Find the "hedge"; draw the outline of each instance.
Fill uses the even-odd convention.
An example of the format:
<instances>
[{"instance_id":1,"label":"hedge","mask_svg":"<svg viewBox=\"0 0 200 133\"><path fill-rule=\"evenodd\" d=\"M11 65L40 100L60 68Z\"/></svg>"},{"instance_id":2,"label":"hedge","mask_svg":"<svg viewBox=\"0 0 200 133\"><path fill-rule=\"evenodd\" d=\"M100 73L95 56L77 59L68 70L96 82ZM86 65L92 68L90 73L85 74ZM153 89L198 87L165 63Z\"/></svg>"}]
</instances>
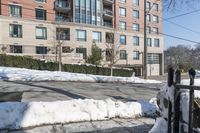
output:
<instances>
[{"instance_id":1,"label":"hedge","mask_svg":"<svg viewBox=\"0 0 200 133\"><path fill-rule=\"evenodd\" d=\"M57 71L58 69L58 63L51 62L47 62L31 58L32 57L24 56L14 56L2 54L0 54L0 66L12 67L23 68L31 69L42 70ZM105 75L109 76L110 74L110 68L101 67L93 66L82 65L74 64L65 64L63 65L62 66L62 70L67 72L80 73L90 74L101 75ZM128 77L132 76L133 70L121 69L113 69L113 76L117 76Z\"/></svg>"}]
</instances>

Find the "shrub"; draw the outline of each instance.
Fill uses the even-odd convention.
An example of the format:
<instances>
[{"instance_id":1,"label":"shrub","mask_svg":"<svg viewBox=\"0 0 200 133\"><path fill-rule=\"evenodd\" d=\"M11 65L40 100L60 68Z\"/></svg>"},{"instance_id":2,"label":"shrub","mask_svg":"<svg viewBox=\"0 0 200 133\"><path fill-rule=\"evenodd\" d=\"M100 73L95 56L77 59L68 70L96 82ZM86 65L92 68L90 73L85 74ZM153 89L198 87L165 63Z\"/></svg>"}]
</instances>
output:
<instances>
[{"instance_id":1,"label":"shrub","mask_svg":"<svg viewBox=\"0 0 200 133\"><path fill-rule=\"evenodd\" d=\"M0 66L12 67L23 68L31 69L42 70L57 71L58 69L58 63L51 62L47 62L31 58L32 57L24 56L14 56L2 54L0 54ZM62 70L67 72L82 73L88 74L103 75L109 76L110 74L110 68L101 67L95 66L91 66L74 64L66 64L62 65ZM119 69L114 69L114 76L117 76L128 77L132 76L133 70L121 69L117 68Z\"/></svg>"}]
</instances>

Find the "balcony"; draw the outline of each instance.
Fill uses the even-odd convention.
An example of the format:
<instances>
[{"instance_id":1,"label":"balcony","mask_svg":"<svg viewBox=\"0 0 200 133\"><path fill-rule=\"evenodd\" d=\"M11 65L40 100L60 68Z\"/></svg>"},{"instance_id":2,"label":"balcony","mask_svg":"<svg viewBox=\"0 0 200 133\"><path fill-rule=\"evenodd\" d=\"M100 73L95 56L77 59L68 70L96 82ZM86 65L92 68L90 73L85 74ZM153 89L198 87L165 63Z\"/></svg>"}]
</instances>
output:
<instances>
[{"instance_id":1,"label":"balcony","mask_svg":"<svg viewBox=\"0 0 200 133\"><path fill-rule=\"evenodd\" d=\"M67 1L61 0L57 0L55 3L55 10L60 12L63 13L69 12L71 10L70 3Z\"/></svg>"},{"instance_id":2,"label":"balcony","mask_svg":"<svg viewBox=\"0 0 200 133\"><path fill-rule=\"evenodd\" d=\"M112 11L108 9L104 9L104 13L103 11L104 15L104 19L109 20L113 18L113 11Z\"/></svg>"},{"instance_id":3,"label":"balcony","mask_svg":"<svg viewBox=\"0 0 200 133\"><path fill-rule=\"evenodd\" d=\"M104 22L104 26L106 27L113 28L112 22Z\"/></svg>"},{"instance_id":4,"label":"balcony","mask_svg":"<svg viewBox=\"0 0 200 133\"><path fill-rule=\"evenodd\" d=\"M103 3L106 5L112 5L114 2L114 0L103 0Z\"/></svg>"}]
</instances>

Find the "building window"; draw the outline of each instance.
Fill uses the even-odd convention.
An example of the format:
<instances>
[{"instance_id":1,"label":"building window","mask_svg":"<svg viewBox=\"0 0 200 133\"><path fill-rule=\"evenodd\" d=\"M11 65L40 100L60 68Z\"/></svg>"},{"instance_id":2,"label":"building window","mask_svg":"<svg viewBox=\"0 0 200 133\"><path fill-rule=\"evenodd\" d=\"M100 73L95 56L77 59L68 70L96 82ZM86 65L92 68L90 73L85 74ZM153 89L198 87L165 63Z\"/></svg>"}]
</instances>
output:
<instances>
[{"instance_id":1,"label":"building window","mask_svg":"<svg viewBox=\"0 0 200 133\"><path fill-rule=\"evenodd\" d=\"M151 6L151 4L148 0L146 4L146 9L149 10L150 10Z\"/></svg>"},{"instance_id":2,"label":"building window","mask_svg":"<svg viewBox=\"0 0 200 133\"><path fill-rule=\"evenodd\" d=\"M133 4L139 6L139 0L133 0Z\"/></svg>"},{"instance_id":3,"label":"building window","mask_svg":"<svg viewBox=\"0 0 200 133\"><path fill-rule=\"evenodd\" d=\"M138 10L134 10L133 13L133 18L135 19L139 19L139 11Z\"/></svg>"},{"instance_id":4,"label":"building window","mask_svg":"<svg viewBox=\"0 0 200 133\"><path fill-rule=\"evenodd\" d=\"M139 60L139 51L134 51L133 54L133 59L135 60Z\"/></svg>"},{"instance_id":5,"label":"building window","mask_svg":"<svg viewBox=\"0 0 200 133\"><path fill-rule=\"evenodd\" d=\"M46 20L46 10L42 9L36 9L38 8L35 9L36 19L41 20Z\"/></svg>"},{"instance_id":6,"label":"building window","mask_svg":"<svg viewBox=\"0 0 200 133\"><path fill-rule=\"evenodd\" d=\"M86 30L76 30L77 34L76 32L77 37L77 41L86 41L87 40L86 37Z\"/></svg>"},{"instance_id":7,"label":"building window","mask_svg":"<svg viewBox=\"0 0 200 133\"><path fill-rule=\"evenodd\" d=\"M70 53L72 51L69 46L63 46L62 49L62 53Z\"/></svg>"},{"instance_id":8,"label":"building window","mask_svg":"<svg viewBox=\"0 0 200 133\"><path fill-rule=\"evenodd\" d=\"M106 52L106 61L111 61L114 53L113 54L113 49L108 49L107 47Z\"/></svg>"},{"instance_id":9,"label":"building window","mask_svg":"<svg viewBox=\"0 0 200 133\"><path fill-rule=\"evenodd\" d=\"M39 2L46 3L46 0L36 0L34 1Z\"/></svg>"},{"instance_id":10,"label":"building window","mask_svg":"<svg viewBox=\"0 0 200 133\"><path fill-rule=\"evenodd\" d=\"M151 38L147 38L146 43L147 46L150 47L153 45L151 44L152 42Z\"/></svg>"},{"instance_id":11,"label":"building window","mask_svg":"<svg viewBox=\"0 0 200 133\"><path fill-rule=\"evenodd\" d=\"M101 32L93 31L93 42L98 43L100 43L102 41Z\"/></svg>"},{"instance_id":12,"label":"building window","mask_svg":"<svg viewBox=\"0 0 200 133\"><path fill-rule=\"evenodd\" d=\"M126 30L126 22L120 21L119 24L119 29L122 30Z\"/></svg>"},{"instance_id":13,"label":"building window","mask_svg":"<svg viewBox=\"0 0 200 133\"><path fill-rule=\"evenodd\" d=\"M153 9L154 11L158 11L159 9L157 8L159 8L158 4L154 3L153 5Z\"/></svg>"},{"instance_id":14,"label":"building window","mask_svg":"<svg viewBox=\"0 0 200 133\"><path fill-rule=\"evenodd\" d=\"M148 14L146 16L146 21L149 22L151 21L151 16L152 15Z\"/></svg>"},{"instance_id":15,"label":"building window","mask_svg":"<svg viewBox=\"0 0 200 133\"><path fill-rule=\"evenodd\" d=\"M160 42L159 39L154 39L154 47L159 47L160 46Z\"/></svg>"},{"instance_id":16,"label":"building window","mask_svg":"<svg viewBox=\"0 0 200 133\"><path fill-rule=\"evenodd\" d=\"M76 48L76 53L84 54L83 55L83 59L86 59L87 55L87 49L85 48Z\"/></svg>"},{"instance_id":17,"label":"building window","mask_svg":"<svg viewBox=\"0 0 200 133\"><path fill-rule=\"evenodd\" d=\"M133 36L133 45L135 46L139 46L139 37L137 36Z\"/></svg>"},{"instance_id":18,"label":"building window","mask_svg":"<svg viewBox=\"0 0 200 133\"><path fill-rule=\"evenodd\" d=\"M56 39L59 40L70 40L70 29L66 28L56 28Z\"/></svg>"},{"instance_id":19,"label":"building window","mask_svg":"<svg viewBox=\"0 0 200 133\"><path fill-rule=\"evenodd\" d=\"M151 27L147 26L146 29L146 33L150 34L151 32Z\"/></svg>"},{"instance_id":20,"label":"building window","mask_svg":"<svg viewBox=\"0 0 200 133\"><path fill-rule=\"evenodd\" d=\"M126 3L126 0L120 0L120 3Z\"/></svg>"},{"instance_id":21,"label":"building window","mask_svg":"<svg viewBox=\"0 0 200 133\"><path fill-rule=\"evenodd\" d=\"M114 41L114 33L112 33L106 32L106 43L112 43L113 45Z\"/></svg>"},{"instance_id":22,"label":"building window","mask_svg":"<svg viewBox=\"0 0 200 133\"><path fill-rule=\"evenodd\" d=\"M120 50L120 60L126 60L127 58L126 50Z\"/></svg>"},{"instance_id":23,"label":"building window","mask_svg":"<svg viewBox=\"0 0 200 133\"><path fill-rule=\"evenodd\" d=\"M159 30L158 32L158 28L154 27L153 29L153 33L156 34L158 34Z\"/></svg>"},{"instance_id":24,"label":"building window","mask_svg":"<svg viewBox=\"0 0 200 133\"><path fill-rule=\"evenodd\" d=\"M125 17L126 15L126 9L124 8L119 8L119 12L120 16L121 16Z\"/></svg>"},{"instance_id":25,"label":"building window","mask_svg":"<svg viewBox=\"0 0 200 133\"><path fill-rule=\"evenodd\" d=\"M23 52L22 47L21 45L10 45L10 53L22 53Z\"/></svg>"},{"instance_id":26,"label":"building window","mask_svg":"<svg viewBox=\"0 0 200 133\"><path fill-rule=\"evenodd\" d=\"M47 54L47 47L41 46L36 46L36 54Z\"/></svg>"},{"instance_id":27,"label":"building window","mask_svg":"<svg viewBox=\"0 0 200 133\"><path fill-rule=\"evenodd\" d=\"M153 22L158 23L159 22L158 17L159 16L153 15Z\"/></svg>"},{"instance_id":28,"label":"building window","mask_svg":"<svg viewBox=\"0 0 200 133\"><path fill-rule=\"evenodd\" d=\"M9 8L10 16L15 17L22 17L22 10L21 6L13 5L9 5Z\"/></svg>"},{"instance_id":29,"label":"building window","mask_svg":"<svg viewBox=\"0 0 200 133\"><path fill-rule=\"evenodd\" d=\"M160 58L159 54L156 54L148 53L147 58L147 63L150 64L160 64Z\"/></svg>"},{"instance_id":30,"label":"building window","mask_svg":"<svg viewBox=\"0 0 200 133\"><path fill-rule=\"evenodd\" d=\"M36 27L36 39L47 39L47 28L45 27Z\"/></svg>"},{"instance_id":31,"label":"building window","mask_svg":"<svg viewBox=\"0 0 200 133\"><path fill-rule=\"evenodd\" d=\"M9 30L10 34L10 37L21 38L22 38L22 25L12 24L10 24L10 32Z\"/></svg>"},{"instance_id":32,"label":"building window","mask_svg":"<svg viewBox=\"0 0 200 133\"><path fill-rule=\"evenodd\" d=\"M120 35L120 44L122 45L126 45L126 36L124 35Z\"/></svg>"},{"instance_id":33,"label":"building window","mask_svg":"<svg viewBox=\"0 0 200 133\"><path fill-rule=\"evenodd\" d=\"M133 31L135 31L139 32L139 24L134 23L133 26Z\"/></svg>"}]
</instances>

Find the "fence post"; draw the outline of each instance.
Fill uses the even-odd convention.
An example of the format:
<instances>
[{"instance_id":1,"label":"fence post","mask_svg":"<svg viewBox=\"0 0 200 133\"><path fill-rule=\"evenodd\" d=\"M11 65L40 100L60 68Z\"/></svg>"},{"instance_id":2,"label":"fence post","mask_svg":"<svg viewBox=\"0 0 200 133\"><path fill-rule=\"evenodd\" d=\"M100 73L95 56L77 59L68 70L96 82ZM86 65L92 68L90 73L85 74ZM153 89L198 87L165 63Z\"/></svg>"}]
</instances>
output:
<instances>
[{"instance_id":1,"label":"fence post","mask_svg":"<svg viewBox=\"0 0 200 133\"><path fill-rule=\"evenodd\" d=\"M195 89L191 88L189 94L189 120L188 133L192 133L193 131L193 111L194 97L194 90ZM190 81L190 85L193 86L194 84L194 79L196 74L195 70L191 68L189 71Z\"/></svg>"},{"instance_id":2,"label":"fence post","mask_svg":"<svg viewBox=\"0 0 200 133\"><path fill-rule=\"evenodd\" d=\"M179 133L179 126L180 112L180 96L179 92L180 94L180 89L176 87L175 86L174 101L174 122L173 129L173 133ZM177 84L181 82L181 73L179 69L177 69L175 73L175 83Z\"/></svg>"},{"instance_id":3,"label":"fence post","mask_svg":"<svg viewBox=\"0 0 200 133\"><path fill-rule=\"evenodd\" d=\"M169 99L168 106L168 133L171 133L171 124L172 110L172 105ZM174 69L173 68L169 68L168 73L168 85L170 88L173 84L174 74Z\"/></svg>"}]
</instances>

